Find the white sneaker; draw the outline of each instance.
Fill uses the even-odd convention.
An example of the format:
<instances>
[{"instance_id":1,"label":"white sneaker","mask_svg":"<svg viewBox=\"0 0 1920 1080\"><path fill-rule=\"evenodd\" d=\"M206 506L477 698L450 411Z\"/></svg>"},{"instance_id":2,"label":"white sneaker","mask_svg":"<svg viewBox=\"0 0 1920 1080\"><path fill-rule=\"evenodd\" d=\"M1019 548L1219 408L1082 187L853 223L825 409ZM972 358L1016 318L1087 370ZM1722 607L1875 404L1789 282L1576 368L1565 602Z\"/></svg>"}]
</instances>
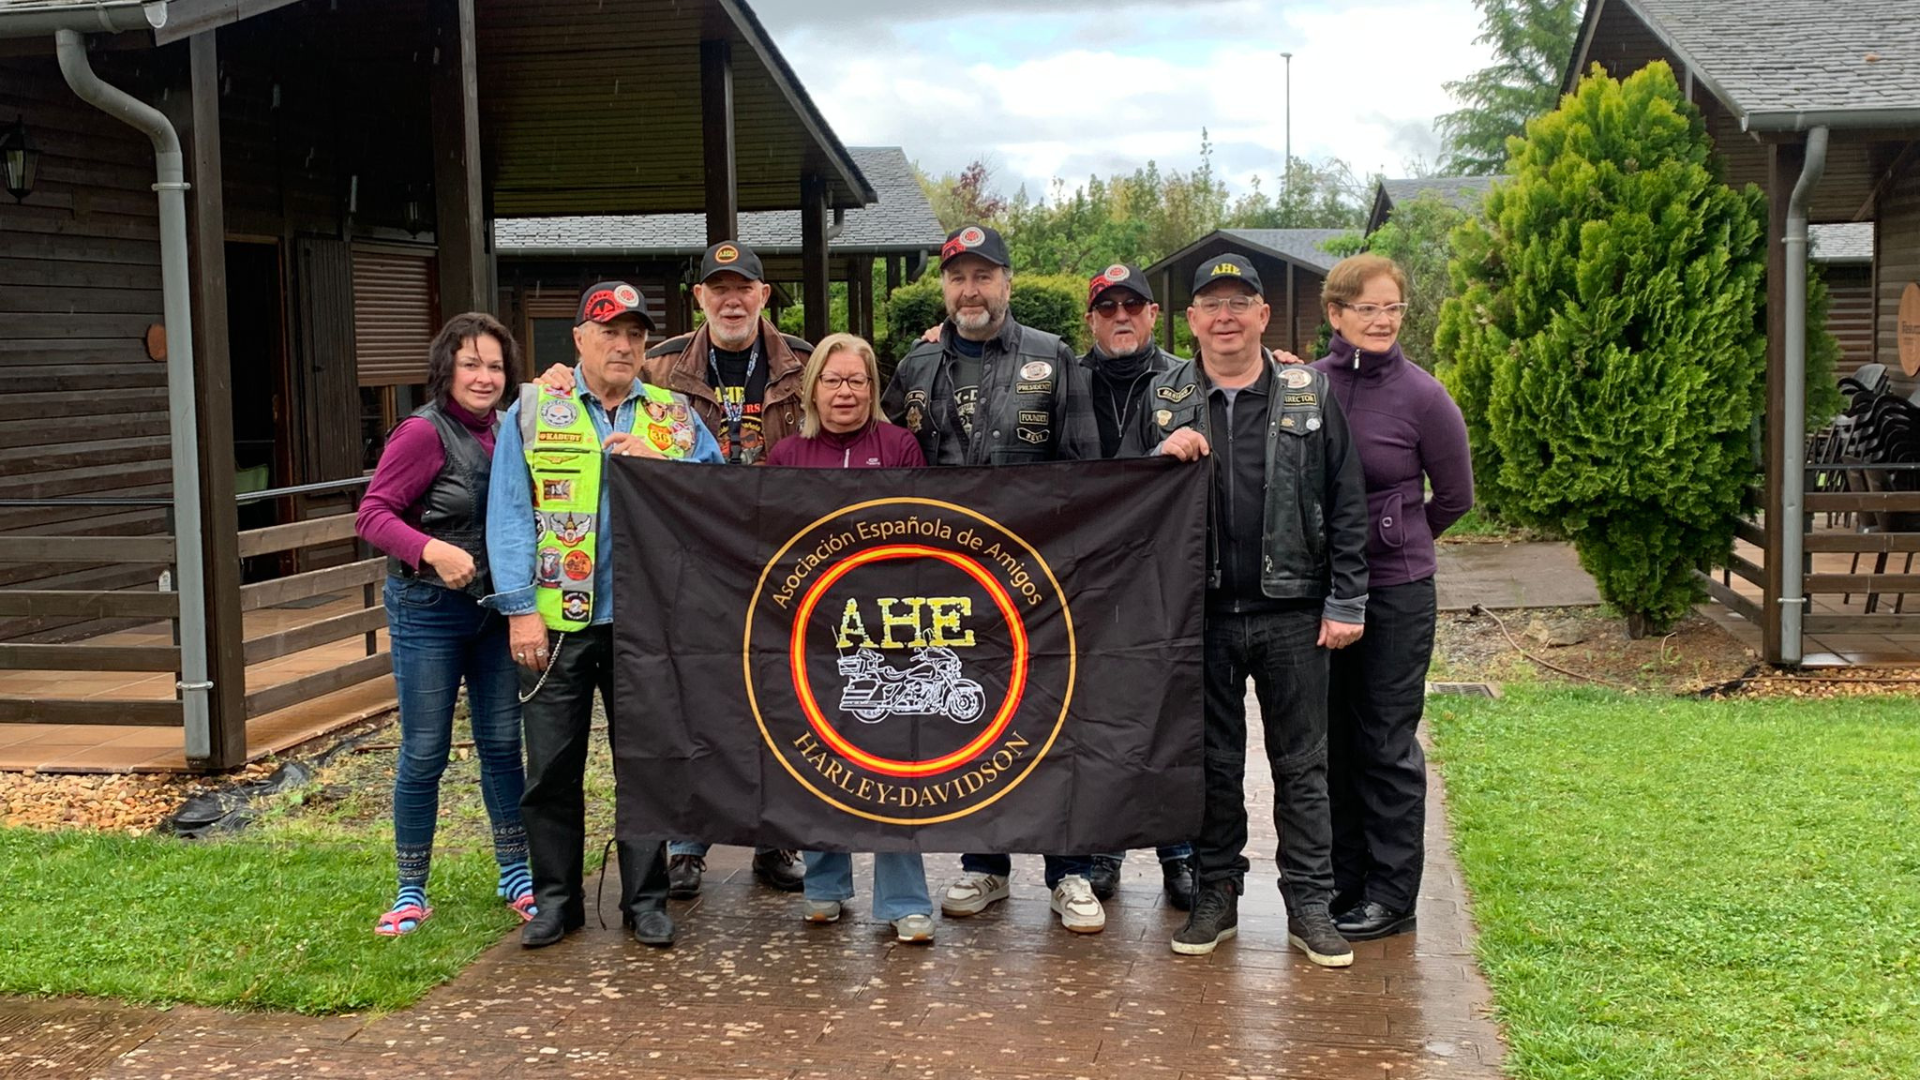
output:
<instances>
[{"instance_id":1,"label":"white sneaker","mask_svg":"<svg viewBox=\"0 0 1920 1080\"><path fill-rule=\"evenodd\" d=\"M809 923L822 924L837 922L842 916L842 906L838 901L806 899L803 905L803 919Z\"/></svg>"},{"instance_id":2,"label":"white sneaker","mask_svg":"<svg viewBox=\"0 0 1920 1080\"><path fill-rule=\"evenodd\" d=\"M900 942L917 943L932 943L934 935L934 924L931 916L927 914L915 913L891 921Z\"/></svg>"},{"instance_id":3,"label":"white sneaker","mask_svg":"<svg viewBox=\"0 0 1920 1080\"><path fill-rule=\"evenodd\" d=\"M1060 915L1063 926L1072 932L1089 934L1101 932L1105 925L1105 916L1102 904L1094 894L1088 878L1078 875L1066 875L1061 880L1052 893L1051 910Z\"/></svg>"},{"instance_id":4,"label":"white sneaker","mask_svg":"<svg viewBox=\"0 0 1920 1080\"><path fill-rule=\"evenodd\" d=\"M1007 876L973 872L966 872L948 888L941 905L943 913L949 916L964 917L979 913L992 904L1006 899L1011 895Z\"/></svg>"}]
</instances>

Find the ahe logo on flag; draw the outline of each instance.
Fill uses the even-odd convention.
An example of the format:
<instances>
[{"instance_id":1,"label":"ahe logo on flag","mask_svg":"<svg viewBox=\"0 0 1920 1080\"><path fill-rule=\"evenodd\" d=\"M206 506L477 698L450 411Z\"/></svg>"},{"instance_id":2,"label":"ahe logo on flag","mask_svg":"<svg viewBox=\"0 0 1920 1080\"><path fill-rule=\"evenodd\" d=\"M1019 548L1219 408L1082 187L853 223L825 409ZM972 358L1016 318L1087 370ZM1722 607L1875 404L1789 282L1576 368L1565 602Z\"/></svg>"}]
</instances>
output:
<instances>
[{"instance_id":1,"label":"ahe logo on flag","mask_svg":"<svg viewBox=\"0 0 1920 1080\"><path fill-rule=\"evenodd\" d=\"M1078 665L1073 622L1054 572L1036 548L989 517L950 502L906 497L858 502L820 518L787 540L765 565L749 606L742 660L745 693L760 733L779 764L816 799L851 814L885 824L920 825L956 820L991 805L1021 784L1051 751L1069 712ZM769 680L763 667L770 659L789 670L789 678Z\"/></svg>"}]
</instances>

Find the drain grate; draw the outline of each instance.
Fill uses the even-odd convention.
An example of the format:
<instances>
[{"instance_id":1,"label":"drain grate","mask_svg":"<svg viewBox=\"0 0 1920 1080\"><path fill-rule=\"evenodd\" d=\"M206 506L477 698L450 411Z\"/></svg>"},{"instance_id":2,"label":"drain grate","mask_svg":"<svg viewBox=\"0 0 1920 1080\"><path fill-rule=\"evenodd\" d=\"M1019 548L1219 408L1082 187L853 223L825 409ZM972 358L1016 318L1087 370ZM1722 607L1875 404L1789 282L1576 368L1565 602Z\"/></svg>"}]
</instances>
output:
<instances>
[{"instance_id":1,"label":"drain grate","mask_svg":"<svg viewBox=\"0 0 1920 1080\"><path fill-rule=\"evenodd\" d=\"M1427 696L1446 695L1497 698L1501 697L1498 688L1495 684L1480 682L1434 682L1430 681L1425 684Z\"/></svg>"}]
</instances>

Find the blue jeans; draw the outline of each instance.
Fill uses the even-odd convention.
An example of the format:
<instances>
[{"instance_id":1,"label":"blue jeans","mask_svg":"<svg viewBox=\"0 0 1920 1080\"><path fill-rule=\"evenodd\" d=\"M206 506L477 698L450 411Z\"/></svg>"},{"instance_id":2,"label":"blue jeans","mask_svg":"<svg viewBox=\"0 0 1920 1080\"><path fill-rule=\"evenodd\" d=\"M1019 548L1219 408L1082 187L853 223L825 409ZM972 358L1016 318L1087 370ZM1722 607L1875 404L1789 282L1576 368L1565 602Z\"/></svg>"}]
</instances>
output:
<instances>
[{"instance_id":1,"label":"blue jeans","mask_svg":"<svg viewBox=\"0 0 1920 1080\"><path fill-rule=\"evenodd\" d=\"M388 577L384 591L400 716L401 738L394 788L395 843L402 881L426 880L439 810L439 784L449 758L455 702L463 679L467 685L473 736L481 767L481 792L492 826L496 858L502 865L527 859L527 842L519 808L524 787L517 672L510 658L506 621L465 594L423 581Z\"/></svg>"},{"instance_id":2,"label":"blue jeans","mask_svg":"<svg viewBox=\"0 0 1920 1080\"><path fill-rule=\"evenodd\" d=\"M1179 859L1190 858L1193 853L1193 847L1191 843L1185 842L1173 845L1156 847L1156 854L1162 864ZM1124 862L1127 852L1122 852L1103 853L1103 857L1109 858L1117 863Z\"/></svg>"},{"instance_id":3,"label":"blue jeans","mask_svg":"<svg viewBox=\"0 0 1920 1080\"><path fill-rule=\"evenodd\" d=\"M1045 855L1044 860L1044 878L1048 889L1056 888L1063 877L1070 875L1089 877L1093 865L1091 856L1067 856ZM984 873L1008 877L1011 872L1011 856L1003 854L963 854L961 862L963 871L971 873Z\"/></svg>"},{"instance_id":4,"label":"blue jeans","mask_svg":"<svg viewBox=\"0 0 1920 1080\"><path fill-rule=\"evenodd\" d=\"M922 855L911 852L883 852L874 855L873 916L879 920L892 921L913 914L931 915L932 909ZM809 900L845 902L854 895L852 855L844 852L806 852L805 895Z\"/></svg>"}]
</instances>

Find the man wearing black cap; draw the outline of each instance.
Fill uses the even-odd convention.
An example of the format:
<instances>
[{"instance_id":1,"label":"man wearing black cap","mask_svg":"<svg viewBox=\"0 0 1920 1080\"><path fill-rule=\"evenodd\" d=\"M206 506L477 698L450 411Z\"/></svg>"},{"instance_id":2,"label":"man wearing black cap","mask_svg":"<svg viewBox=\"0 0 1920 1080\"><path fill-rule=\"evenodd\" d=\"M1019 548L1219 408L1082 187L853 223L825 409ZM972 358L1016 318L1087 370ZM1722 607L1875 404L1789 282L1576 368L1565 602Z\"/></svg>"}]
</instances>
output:
<instances>
[{"instance_id":1,"label":"man wearing black cap","mask_svg":"<svg viewBox=\"0 0 1920 1080\"><path fill-rule=\"evenodd\" d=\"M1245 257L1230 253L1203 263L1195 275L1188 317L1200 356L1151 379L1143 409L1127 436L1127 452L1166 454L1187 462L1211 455L1210 569L1204 642L1205 799L1202 829L1196 845L1200 886L1188 922L1171 940L1175 953L1201 956L1237 932L1237 901L1249 864L1243 853L1248 834L1244 781L1247 734L1244 701L1247 678L1253 678L1275 785L1282 895L1289 913L1288 940L1319 966L1346 967L1354 957L1328 912L1333 890L1327 773L1328 651L1356 642L1364 629L1367 580L1365 553L1369 523L1360 463L1344 416L1321 372L1277 363L1260 342L1270 317L1257 271Z\"/></svg>"},{"instance_id":2,"label":"man wearing black cap","mask_svg":"<svg viewBox=\"0 0 1920 1080\"><path fill-rule=\"evenodd\" d=\"M652 324L638 290L628 282L612 281L592 285L582 295L573 333L578 359L578 383L566 391L528 385L507 411L496 438L487 499L486 544L496 592L488 601L508 619L510 647L520 667L527 782L522 804L538 913L522 930L522 945L542 948L583 925L584 778L593 692L598 685L610 719L609 739L619 734L615 705L605 694L612 681L612 562L603 466L606 453L720 463L719 447L685 397L641 381L641 361ZM636 941L655 946L671 945L675 928L665 909L668 887L663 843L622 841L618 845L622 911Z\"/></svg>"},{"instance_id":3,"label":"man wearing black cap","mask_svg":"<svg viewBox=\"0 0 1920 1080\"><path fill-rule=\"evenodd\" d=\"M730 463L753 464L763 460L767 451L788 434L798 433L801 416L801 373L813 346L801 338L784 335L762 314L771 292L758 256L746 245L735 241L711 245L702 258L699 281L691 290L705 320L698 330L666 341L648 351L645 366L649 381L687 395L720 442L724 454ZM800 887L797 874L792 888Z\"/></svg>"},{"instance_id":4,"label":"man wearing black cap","mask_svg":"<svg viewBox=\"0 0 1920 1080\"><path fill-rule=\"evenodd\" d=\"M954 229L943 244L940 273L947 314L937 341L922 341L903 357L881 401L888 418L916 435L927 463L935 465L995 465L1097 457L1099 448L1086 375L1068 346L1055 335L1016 323L1009 315L1012 276L1005 242L997 231L977 224ZM1094 933L1104 929L1106 914L1090 886L1091 856L1047 856L1045 862L1052 909L1071 932ZM945 892L941 910L950 917L967 917L1009 897L1010 856L968 853L962 860L963 874Z\"/></svg>"},{"instance_id":5,"label":"man wearing black cap","mask_svg":"<svg viewBox=\"0 0 1920 1080\"><path fill-rule=\"evenodd\" d=\"M1090 279L1086 319L1094 345L1078 362L1087 369L1102 458L1117 457L1130 423L1140 414L1150 380L1172 369L1181 360L1154 344L1154 330L1160 309L1153 296L1148 278L1133 264L1113 264ZM1163 872L1163 887L1171 905L1180 911L1190 909L1194 888L1191 844L1181 843L1156 849ZM1125 852L1094 855L1089 880L1096 897L1104 901L1115 893Z\"/></svg>"},{"instance_id":6,"label":"man wearing black cap","mask_svg":"<svg viewBox=\"0 0 1920 1080\"><path fill-rule=\"evenodd\" d=\"M698 330L666 341L646 353L647 380L687 396L718 439L723 455L731 464L761 463L772 446L801 427L801 374L813 347L803 339L783 334L761 314L771 293L760 259L746 244L722 241L706 250L692 295L706 318ZM671 892L675 898L689 899L699 893L710 844L677 840L669 845ZM775 848L757 849L751 864L755 879L784 892L802 889L805 869L797 853Z\"/></svg>"}]
</instances>

